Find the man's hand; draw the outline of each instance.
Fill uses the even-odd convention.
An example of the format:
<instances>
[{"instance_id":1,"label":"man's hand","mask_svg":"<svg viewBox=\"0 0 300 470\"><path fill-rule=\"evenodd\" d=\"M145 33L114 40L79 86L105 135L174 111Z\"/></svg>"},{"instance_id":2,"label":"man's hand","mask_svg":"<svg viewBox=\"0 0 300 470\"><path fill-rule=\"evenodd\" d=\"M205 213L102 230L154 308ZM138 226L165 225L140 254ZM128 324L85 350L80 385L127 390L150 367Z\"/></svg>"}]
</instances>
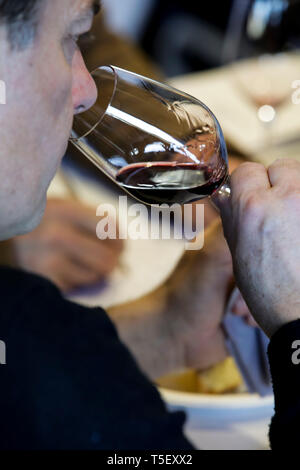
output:
<instances>
[{"instance_id":1,"label":"man's hand","mask_svg":"<svg viewBox=\"0 0 300 470\"><path fill-rule=\"evenodd\" d=\"M13 239L14 256L16 265L24 269L44 276L50 279L65 291L97 282L109 274L117 265L122 249L122 240L98 240L96 234L96 226L98 221L94 210L76 201L55 199L49 199L43 221L34 232Z\"/></svg>"},{"instance_id":2,"label":"man's hand","mask_svg":"<svg viewBox=\"0 0 300 470\"><path fill-rule=\"evenodd\" d=\"M233 258L234 270L239 287L255 319L269 337L270 337L284 324L300 318L300 163L293 160L278 160L266 170L262 165L254 163L246 163L240 166L233 174L231 179L232 195L228 201L223 203L221 208L225 235L228 241Z\"/></svg>"},{"instance_id":3,"label":"man's hand","mask_svg":"<svg viewBox=\"0 0 300 470\"><path fill-rule=\"evenodd\" d=\"M224 332L221 325L227 301L234 284L231 255L224 238L220 222L219 221L212 224L205 233L205 241L203 249L198 252L187 252L181 263L186 263L186 269L179 269L170 279L169 302L167 314L174 323L173 327L177 329L178 343L184 346L185 367L204 369L224 359L228 353L226 349Z\"/></svg>"},{"instance_id":4,"label":"man's hand","mask_svg":"<svg viewBox=\"0 0 300 470\"><path fill-rule=\"evenodd\" d=\"M126 343L145 372L153 379L168 373L185 368L193 368L204 369L224 359L227 355L224 334L221 325L225 306L232 286L233 278L231 255L223 235L221 223L216 221L206 233L204 249L198 252L189 251L185 254L177 267L166 283L155 291L140 299L109 309L109 314L116 325L122 340Z\"/></svg>"}]
</instances>

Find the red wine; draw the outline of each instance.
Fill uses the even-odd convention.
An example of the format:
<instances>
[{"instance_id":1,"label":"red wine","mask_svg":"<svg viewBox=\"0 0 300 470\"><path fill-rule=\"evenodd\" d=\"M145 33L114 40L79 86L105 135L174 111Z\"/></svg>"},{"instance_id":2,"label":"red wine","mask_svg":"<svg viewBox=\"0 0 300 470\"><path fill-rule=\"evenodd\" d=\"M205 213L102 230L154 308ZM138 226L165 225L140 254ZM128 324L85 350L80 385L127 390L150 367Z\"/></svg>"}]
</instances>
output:
<instances>
[{"instance_id":1,"label":"red wine","mask_svg":"<svg viewBox=\"0 0 300 470\"><path fill-rule=\"evenodd\" d=\"M164 203L171 204L175 203L186 204L206 197L212 194L215 190L219 188L227 175L227 166L225 161L221 157L218 168L212 168L204 164L189 163L183 162L144 162L131 164L122 168L117 175L117 182L128 192L134 197L147 204L160 204Z\"/></svg>"}]
</instances>

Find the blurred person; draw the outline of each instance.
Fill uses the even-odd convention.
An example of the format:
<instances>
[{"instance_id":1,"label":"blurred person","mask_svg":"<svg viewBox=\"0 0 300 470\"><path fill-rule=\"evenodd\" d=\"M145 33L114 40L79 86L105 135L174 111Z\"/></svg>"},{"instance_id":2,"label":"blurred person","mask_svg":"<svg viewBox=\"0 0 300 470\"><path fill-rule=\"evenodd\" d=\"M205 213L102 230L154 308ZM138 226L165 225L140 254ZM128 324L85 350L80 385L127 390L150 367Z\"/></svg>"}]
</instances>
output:
<instances>
[{"instance_id":1,"label":"blurred person","mask_svg":"<svg viewBox=\"0 0 300 470\"><path fill-rule=\"evenodd\" d=\"M119 239L100 240L95 237L97 221L95 210L75 200L49 198L43 219L39 226L30 233L16 237L11 240L1 243L0 259L1 263L10 266L17 266L27 271L47 277L65 292L87 285L92 285L107 277L117 267L123 248L123 242Z\"/></svg>"}]
</instances>

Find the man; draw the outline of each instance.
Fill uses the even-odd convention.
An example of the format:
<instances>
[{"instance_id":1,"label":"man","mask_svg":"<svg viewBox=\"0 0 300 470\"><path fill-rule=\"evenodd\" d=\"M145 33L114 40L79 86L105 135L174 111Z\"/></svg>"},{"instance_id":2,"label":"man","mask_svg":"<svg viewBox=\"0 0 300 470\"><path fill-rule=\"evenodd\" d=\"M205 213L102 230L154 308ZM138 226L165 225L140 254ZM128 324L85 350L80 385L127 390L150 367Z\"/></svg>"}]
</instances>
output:
<instances>
[{"instance_id":1,"label":"man","mask_svg":"<svg viewBox=\"0 0 300 470\"><path fill-rule=\"evenodd\" d=\"M45 280L9 269L1 269L1 341L5 342L7 350L7 364L0 369L1 448L73 448L77 449L120 448L192 448L182 434L183 417L179 414L169 415L157 392L140 371L125 347L120 342L112 323L101 309L87 309L65 301L56 288ZM0 107L0 161L1 173L0 196L0 239L5 240L34 229L40 221L46 204L46 191L65 152L74 114L86 110L96 100L96 89L76 44L77 37L91 28L93 3L89 0L8 0L1 0L0 5L1 26L0 31L0 74L7 86L7 105ZM204 361L215 361L227 354L220 322L231 276L231 261L226 251L219 276L214 277L214 265L210 262L213 247L208 243L203 258L206 268L199 277L197 263L188 257L183 261L184 265L194 264L191 276L179 279L182 292L189 294L189 305L180 297L167 296L165 305L141 322L135 311L115 321L122 335L135 335L134 344L140 344L136 339L149 335L147 360L152 374L191 364L202 366ZM207 288L213 277L214 283L211 288L220 292L217 303ZM170 281L171 291L177 290L178 272ZM206 345L212 351L204 358L200 349ZM215 236L219 245L219 231L212 231L211 238L213 245ZM206 314L214 309L216 315ZM199 287L192 283L197 278Z\"/></svg>"},{"instance_id":2,"label":"man","mask_svg":"<svg viewBox=\"0 0 300 470\"><path fill-rule=\"evenodd\" d=\"M140 371L125 347L121 344L112 323L101 309L87 309L65 301L53 285L42 279L13 270L1 269L0 280L2 305L0 314L1 336L7 347L7 364L0 369L1 448L25 448L122 449L126 448L191 449L182 433L183 417L179 414L168 414L157 392ZM20 2L2 0L0 4L2 23L0 30L0 75L7 85L7 105L0 108L1 135L0 231L2 240L32 229L39 223L45 206L47 188L65 151L73 115L90 107L96 98L95 86L85 67L75 39L90 28L92 17L91 0L31 0ZM169 279L169 292L154 318L151 314L142 321L135 310L115 320L122 336L135 335L135 345L149 334L147 359L154 374L163 366L165 370L189 365L204 367L204 362L218 360L227 354L220 324L231 274L231 262L217 226L212 226L205 249L195 257L189 254L182 262L182 269ZM218 276L211 260L217 249L222 253ZM210 353L203 357L203 348ZM210 295L217 290L219 297Z\"/></svg>"}]
</instances>

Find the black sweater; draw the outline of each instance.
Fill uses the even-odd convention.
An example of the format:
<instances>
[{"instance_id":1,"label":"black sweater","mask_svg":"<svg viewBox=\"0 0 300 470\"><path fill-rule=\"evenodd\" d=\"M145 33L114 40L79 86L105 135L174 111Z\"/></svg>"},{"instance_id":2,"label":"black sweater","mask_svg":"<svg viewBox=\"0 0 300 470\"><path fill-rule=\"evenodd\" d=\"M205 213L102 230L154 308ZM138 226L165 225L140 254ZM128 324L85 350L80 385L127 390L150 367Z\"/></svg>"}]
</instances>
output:
<instances>
[{"instance_id":1,"label":"black sweater","mask_svg":"<svg viewBox=\"0 0 300 470\"><path fill-rule=\"evenodd\" d=\"M89 309L65 300L54 285L42 278L11 269L0 268L1 309L0 314L0 340L6 345L6 364L0 366L0 449L96 449L117 450L128 449L169 450L174 449L191 450L192 446L183 436L184 413L168 413L157 391L140 370L126 347L122 344L110 319L101 308ZM270 441L273 449L296 448L300 438L300 427L297 422L300 415L300 366L292 363L292 343L300 338L300 320L284 325L273 337L268 349L275 397L275 414L270 427Z\"/></svg>"},{"instance_id":2,"label":"black sweater","mask_svg":"<svg viewBox=\"0 0 300 470\"><path fill-rule=\"evenodd\" d=\"M1 309L0 314L0 340L6 344L6 365L0 365L0 449L102 449L111 450L134 449L178 449L189 450L193 448L183 435L184 414L180 412L172 414L168 412L156 389L141 372L126 347L122 344L112 323L102 308L88 309L65 300L55 286L42 278L13 270L0 268Z\"/></svg>"},{"instance_id":3,"label":"black sweater","mask_svg":"<svg viewBox=\"0 0 300 470\"><path fill-rule=\"evenodd\" d=\"M268 353L271 371L275 401L275 414L271 421L269 437L270 437L271 448L275 450L290 449L297 450L300 442L300 363L296 364L300 358L300 319L282 326L273 336L268 347ZM292 346L295 341L299 341L298 345Z\"/></svg>"}]
</instances>

